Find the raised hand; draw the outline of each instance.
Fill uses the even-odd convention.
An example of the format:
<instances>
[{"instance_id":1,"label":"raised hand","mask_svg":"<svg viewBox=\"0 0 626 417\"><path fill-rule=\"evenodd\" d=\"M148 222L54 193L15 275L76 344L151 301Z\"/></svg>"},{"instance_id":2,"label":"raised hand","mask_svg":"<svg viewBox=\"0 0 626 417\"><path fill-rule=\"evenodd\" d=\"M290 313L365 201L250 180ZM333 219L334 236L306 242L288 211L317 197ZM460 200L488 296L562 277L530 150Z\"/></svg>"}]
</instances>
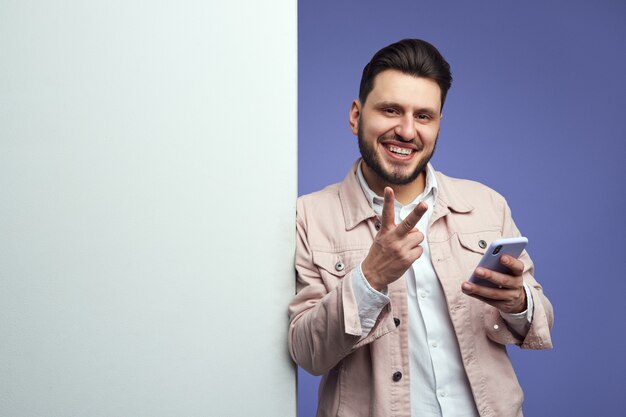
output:
<instances>
[{"instance_id":1,"label":"raised hand","mask_svg":"<svg viewBox=\"0 0 626 417\"><path fill-rule=\"evenodd\" d=\"M401 222L397 225L395 224L394 193L392 188L386 187L384 191L384 199L381 228L362 264L362 270L363 274L373 288L379 291L383 289L389 284L400 278L406 271L423 253L423 249L420 245L424 238L423 234L415 228L416 225L428 208L424 202L420 202L410 214Z\"/></svg>"}]
</instances>

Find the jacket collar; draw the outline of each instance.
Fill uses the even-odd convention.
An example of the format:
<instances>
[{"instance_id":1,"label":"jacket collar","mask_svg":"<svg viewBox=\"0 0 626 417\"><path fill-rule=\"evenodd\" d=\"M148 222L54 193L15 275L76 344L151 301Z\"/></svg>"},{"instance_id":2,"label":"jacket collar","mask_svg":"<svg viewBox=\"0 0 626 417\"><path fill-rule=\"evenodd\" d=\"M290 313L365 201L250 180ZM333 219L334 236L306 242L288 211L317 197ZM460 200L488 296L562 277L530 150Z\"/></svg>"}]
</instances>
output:
<instances>
[{"instance_id":1,"label":"jacket collar","mask_svg":"<svg viewBox=\"0 0 626 417\"><path fill-rule=\"evenodd\" d=\"M360 160L359 158L352 166L346 177L339 185L339 197L343 211L346 228L346 230L350 230L363 221L370 218L378 217L370 205L364 192L359 183L357 176L357 168Z\"/></svg>"},{"instance_id":2,"label":"jacket collar","mask_svg":"<svg viewBox=\"0 0 626 417\"><path fill-rule=\"evenodd\" d=\"M451 211L459 213L467 213L473 210L474 207L469 203L465 197L460 193L455 184L456 180L445 175L438 171L435 171L435 174L439 188L438 200Z\"/></svg>"},{"instance_id":3,"label":"jacket collar","mask_svg":"<svg viewBox=\"0 0 626 417\"><path fill-rule=\"evenodd\" d=\"M339 197L343 212L346 230L351 230L360 223L368 219L377 217L369 203L365 194L359 183L357 176L357 168L360 160L359 158L352 166L346 177L339 185ZM437 218L445 215L451 211L459 213L468 213L474 208L458 191L455 186L454 180L435 170L438 188L435 211Z\"/></svg>"}]
</instances>

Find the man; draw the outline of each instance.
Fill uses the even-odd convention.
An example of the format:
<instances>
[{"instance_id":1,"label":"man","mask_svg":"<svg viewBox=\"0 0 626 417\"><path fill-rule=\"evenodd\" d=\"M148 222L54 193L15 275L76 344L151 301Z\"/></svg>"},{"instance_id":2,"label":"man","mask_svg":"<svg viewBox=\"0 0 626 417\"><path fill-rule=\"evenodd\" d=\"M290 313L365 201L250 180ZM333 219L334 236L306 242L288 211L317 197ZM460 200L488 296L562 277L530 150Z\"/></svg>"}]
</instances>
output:
<instances>
[{"instance_id":1,"label":"man","mask_svg":"<svg viewBox=\"0 0 626 417\"><path fill-rule=\"evenodd\" d=\"M452 80L449 65L433 46L421 40L407 39L388 46L376 53L363 72L358 100L353 101L349 119L352 131L357 137L362 158L354 164L344 181L297 200L297 294L290 305L289 347L293 359L308 372L323 376L319 390L318 416L413 416L491 416L521 416L523 395L506 352L507 343L533 349L551 348L552 306L533 277L533 265L526 251L517 259L505 255L500 258L508 273L475 268L489 243L497 238L520 236L504 198L489 188L475 182L450 178L434 170L429 163L438 137L444 101ZM496 285L495 289L466 281L472 272Z\"/></svg>"}]
</instances>

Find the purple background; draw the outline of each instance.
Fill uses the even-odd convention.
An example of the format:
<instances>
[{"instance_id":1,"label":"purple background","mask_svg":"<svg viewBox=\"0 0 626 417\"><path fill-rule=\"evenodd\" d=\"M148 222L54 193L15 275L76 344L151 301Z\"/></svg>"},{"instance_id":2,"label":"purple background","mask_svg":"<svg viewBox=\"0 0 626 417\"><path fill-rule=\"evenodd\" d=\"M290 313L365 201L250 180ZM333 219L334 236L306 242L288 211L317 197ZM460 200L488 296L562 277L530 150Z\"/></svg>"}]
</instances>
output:
<instances>
[{"instance_id":1,"label":"purple background","mask_svg":"<svg viewBox=\"0 0 626 417\"><path fill-rule=\"evenodd\" d=\"M433 43L451 64L454 80L445 106L440 137L432 164L447 175L479 180L506 196L517 224L530 241L528 249L536 265L536 275L555 307L554 349L550 351L522 351L515 347L508 349L526 395L525 412L527 416L626 416L626 328L624 318L626 289L624 199L626 120L626 1L449 1L443 2L401 1L299 1L299 194L305 194L342 179L358 154L356 140L348 129L348 108L357 95L361 70L376 50L403 37L420 37ZM318 379L299 370L299 417L314 416Z\"/></svg>"}]
</instances>

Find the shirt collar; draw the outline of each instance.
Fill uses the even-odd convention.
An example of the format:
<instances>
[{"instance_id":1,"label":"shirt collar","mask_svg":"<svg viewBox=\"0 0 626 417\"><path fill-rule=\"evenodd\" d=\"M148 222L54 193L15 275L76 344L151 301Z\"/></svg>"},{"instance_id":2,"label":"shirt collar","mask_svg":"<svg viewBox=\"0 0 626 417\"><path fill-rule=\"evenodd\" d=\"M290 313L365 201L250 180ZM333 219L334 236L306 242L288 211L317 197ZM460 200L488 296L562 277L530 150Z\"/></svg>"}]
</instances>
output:
<instances>
[{"instance_id":1,"label":"shirt collar","mask_svg":"<svg viewBox=\"0 0 626 417\"><path fill-rule=\"evenodd\" d=\"M338 194L347 231L354 228L363 221L377 216L372 205L373 201L368 201L369 197L360 183L358 169L361 159L358 159L352 166L350 170L344 179L339 185ZM427 180L425 190L430 190L429 184L432 184L432 191L436 193L434 207L433 217L436 219L445 215L451 211L458 213L467 213L473 210L472 206L458 190L455 184L456 180L448 177L436 171L428 164L427 178L431 178L434 180ZM367 184L364 180L363 184Z\"/></svg>"}]
</instances>

